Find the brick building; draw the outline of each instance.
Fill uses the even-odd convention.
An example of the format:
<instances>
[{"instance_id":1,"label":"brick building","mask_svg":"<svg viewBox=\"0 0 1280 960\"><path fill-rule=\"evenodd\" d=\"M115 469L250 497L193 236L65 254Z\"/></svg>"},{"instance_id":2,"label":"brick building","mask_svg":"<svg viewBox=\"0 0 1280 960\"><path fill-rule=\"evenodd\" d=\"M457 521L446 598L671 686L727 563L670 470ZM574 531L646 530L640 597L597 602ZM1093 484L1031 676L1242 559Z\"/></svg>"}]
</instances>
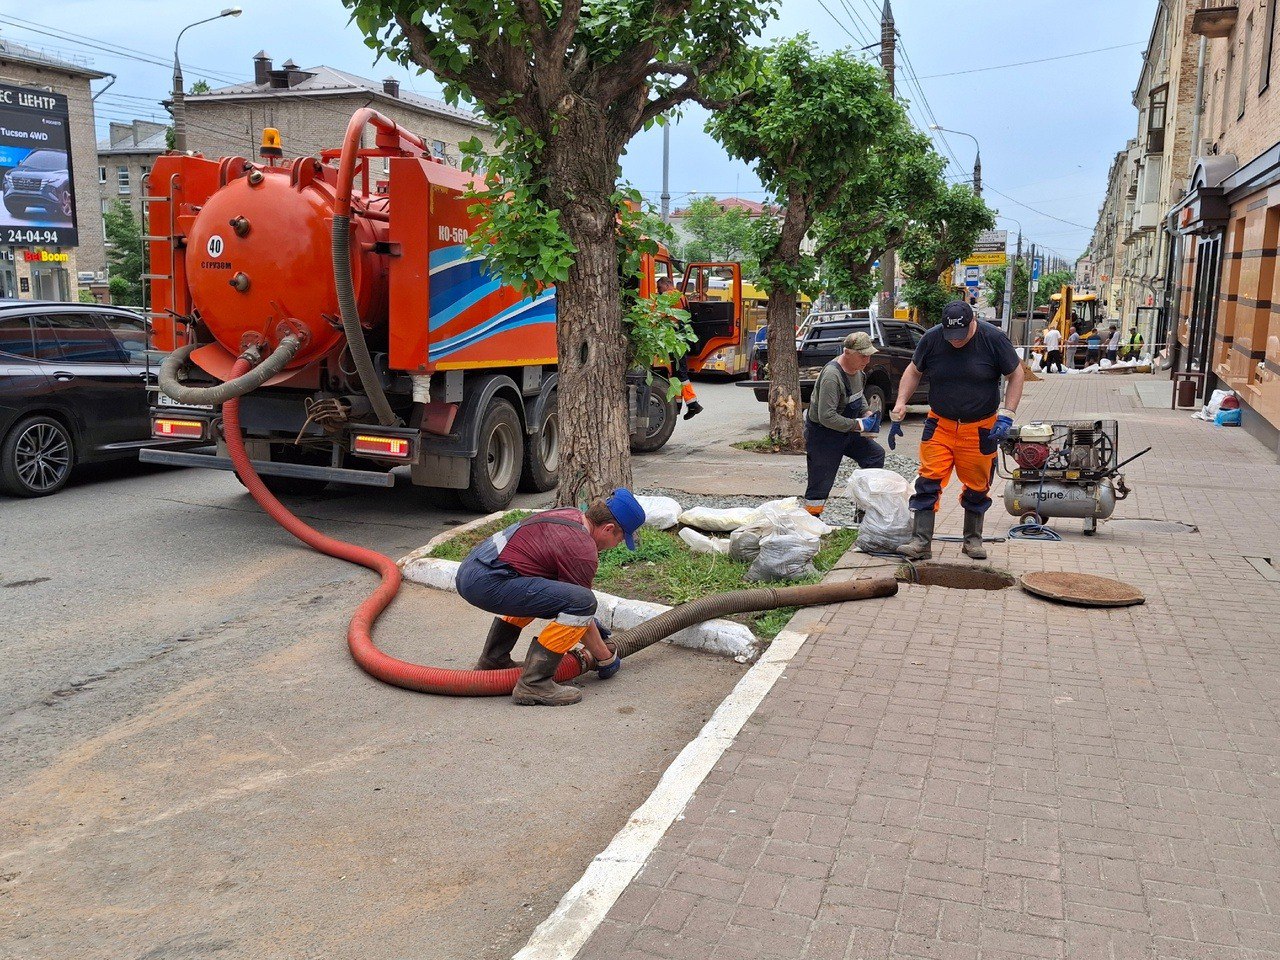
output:
<instances>
[{"instance_id":1,"label":"brick building","mask_svg":"<svg viewBox=\"0 0 1280 960\"><path fill-rule=\"evenodd\" d=\"M98 171L91 80L105 78L106 74L6 39L0 39L0 83L33 91L47 91L67 98L70 168L79 246L48 246L2 243L6 238L0 235L0 296L27 299L77 300L81 275L95 275L105 269L102 222L97 184Z\"/></svg>"},{"instance_id":2,"label":"brick building","mask_svg":"<svg viewBox=\"0 0 1280 960\"><path fill-rule=\"evenodd\" d=\"M478 115L417 94L402 91L398 82L389 78L378 83L325 65L301 70L291 59L277 69L264 51L253 59L253 81L185 96L188 148L211 157L230 155L256 157L263 127L279 129L286 156L311 155L339 145L351 115L361 107L372 107L425 139L437 156L457 166L460 158L458 143L478 136L487 152L493 151L493 133L484 119Z\"/></svg>"},{"instance_id":3,"label":"brick building","mask_svg":"<svg viewBox=\"0 0 1280 960\"><path fill-rule=\"evenodd\" d=\"M167 125L134 119L132 123L110 123L108 138L98 142L98 176L102 213L117 202L124 201L141 220L142 214L142 199L145 195L145 181L156 159L167 151Z\"/></svg>"}]
</instances>

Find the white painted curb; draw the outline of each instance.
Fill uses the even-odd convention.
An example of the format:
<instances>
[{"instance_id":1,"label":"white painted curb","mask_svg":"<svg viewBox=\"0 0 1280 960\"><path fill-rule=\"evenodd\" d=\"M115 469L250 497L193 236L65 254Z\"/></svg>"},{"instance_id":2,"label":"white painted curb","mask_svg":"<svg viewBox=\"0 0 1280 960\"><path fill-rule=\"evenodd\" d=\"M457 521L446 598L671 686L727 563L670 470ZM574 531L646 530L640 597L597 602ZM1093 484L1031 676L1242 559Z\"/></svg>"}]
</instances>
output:
<instances>
[{"instance_id":1,"label":"white painted curb","mask_svg":"<svg viewBox=\"0 0 1280 960\"><path fill-rule=\"evenodd\" d=\"M745 625L727 620L711 620L679 631L662 641L687 648L733 658L741 662L753 661L759 654L758 640ZM437 589L456 592L456 577L459 563L425 556L436 545L435 541L397 561L406 580ZM597 617L611 630L629 629L672 608L659 604L618 597L595 590L598 602ZM473 525L479 525L493 518L489 516ZM444 535L446 539L463 528Z\"/></svg>"},{"instance_id":2,"label":"white painted curb","mask_svg":"<svg viewBox=\"0 0 1280 960\"><path fill-rule=\"evenodd\" d=\"M695 738L675 759L647 800L588 867L581 879L566 893L550 916L536 929L526 945L512 960L573 960L650 855L653 850L782 673L809 635L784 630L739 682Z\"/></svg>"}]
</instances>

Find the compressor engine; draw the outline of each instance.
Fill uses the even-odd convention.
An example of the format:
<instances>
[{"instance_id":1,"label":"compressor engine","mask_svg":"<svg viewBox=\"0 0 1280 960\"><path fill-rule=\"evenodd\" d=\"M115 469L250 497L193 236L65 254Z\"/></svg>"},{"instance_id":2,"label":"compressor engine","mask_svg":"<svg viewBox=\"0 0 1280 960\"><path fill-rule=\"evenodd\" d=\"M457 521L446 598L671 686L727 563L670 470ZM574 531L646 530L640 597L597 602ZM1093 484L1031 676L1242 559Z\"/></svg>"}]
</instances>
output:
<instances>
[{"instance_id":1,"label":"compressor engine","mask_svg":"<svg viewBox=\"0 0 1280 960\"><path fill-rule=\"evenodd\" d=\"M1015 427L1001 444L1000 475L1008 480L1004 493L1005 506L1011 515L1035 522L1056 517L1083 519L1085 535L1096 533L1097 520L1111 517L1117 502L1126 498L1129 492L1119 468L1146 451L1121 463L1118 459L1118 422L1114 420L1037 422Z\"/></svg>"}]
</instances>

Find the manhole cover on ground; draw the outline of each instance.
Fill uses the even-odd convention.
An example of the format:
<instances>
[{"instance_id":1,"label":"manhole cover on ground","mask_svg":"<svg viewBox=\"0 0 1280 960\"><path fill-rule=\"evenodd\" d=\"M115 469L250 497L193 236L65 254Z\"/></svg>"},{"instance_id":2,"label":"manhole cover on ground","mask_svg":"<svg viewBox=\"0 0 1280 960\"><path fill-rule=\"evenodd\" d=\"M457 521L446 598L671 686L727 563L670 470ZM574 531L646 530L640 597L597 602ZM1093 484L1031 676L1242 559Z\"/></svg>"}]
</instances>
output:
<instances>
[{"instance_id":1,"label":"manhole cover on ground","mask_svg":"<svg viewBox=\"0 0 1280 960\"><path fill-rule=\"evenodd\" d=\"M903 564L897 568L895 575L900 582L929 586L938 586L955 589L976 590L1000 590L1014 585L1015 579L1011 574L988 567L978 567L966 564L927 561L916 564Z\"/></svg>"},{"instance_id":2,"label":"manhole cover on ground","mask_svg":"<svg viewBox=\"0 0 1280 960\"><path fill-rule=\"evenodd\" d=\"M1117 580L1086 574L1063 571L1045 571L1021 576L1021 585L1028 592L1041 597L1065 603L1094 607L1118 607L1141 604L1145 601L1144 595L1133 586Z\"/></svg>"},{"instance_id":3,"label":"manhole cover on ground","mask_svg":"<svg viewBox=\"0 0 1280 960\"><path fill-rule=\"evenodd\" d=\"M1162 534L1190 534L1199 532L1197 525L1179 521L1135 518L1133 519L1119 519L1106 521L1106 527L1113 528L1117 532Z\"/></svg>"}]
</instances>

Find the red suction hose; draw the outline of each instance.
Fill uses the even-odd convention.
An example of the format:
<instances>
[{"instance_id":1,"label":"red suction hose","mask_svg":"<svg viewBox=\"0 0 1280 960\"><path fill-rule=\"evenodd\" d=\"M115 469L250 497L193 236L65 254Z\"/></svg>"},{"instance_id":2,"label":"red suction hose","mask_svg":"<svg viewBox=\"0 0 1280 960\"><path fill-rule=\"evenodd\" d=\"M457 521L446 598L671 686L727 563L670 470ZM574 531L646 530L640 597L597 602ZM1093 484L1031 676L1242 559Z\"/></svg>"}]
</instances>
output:
<instances>
[{"instance_id":1,"label":"red suction hose","mask_svg":"<svg viewBox=\"0 0 1280 960\"><path fill-rule=\"evenodd\" d=\"M402 580L400 569L393 560L375 551L338 540L321 533L297 518L267 489L251 464L243 443L238 412L239 397L223 403L224 434L235 471L258 503L271 518L303 543L324 554L366 567L380 573L380 586L359 605L348 627L348 648L357 664L369 674L391 685L428 693L458 696L491 696L510 695L521 674L520 668L486 671L446 669L414 664L385 654L375 646L371 634L374 623L398 593ZM567 682L582 673L583 665L574 655L566 654L555 676L557 682ZM248 361L240 358L233 369L231 377L237 377L251 369Z\"/></svg>"}]
</instances>

